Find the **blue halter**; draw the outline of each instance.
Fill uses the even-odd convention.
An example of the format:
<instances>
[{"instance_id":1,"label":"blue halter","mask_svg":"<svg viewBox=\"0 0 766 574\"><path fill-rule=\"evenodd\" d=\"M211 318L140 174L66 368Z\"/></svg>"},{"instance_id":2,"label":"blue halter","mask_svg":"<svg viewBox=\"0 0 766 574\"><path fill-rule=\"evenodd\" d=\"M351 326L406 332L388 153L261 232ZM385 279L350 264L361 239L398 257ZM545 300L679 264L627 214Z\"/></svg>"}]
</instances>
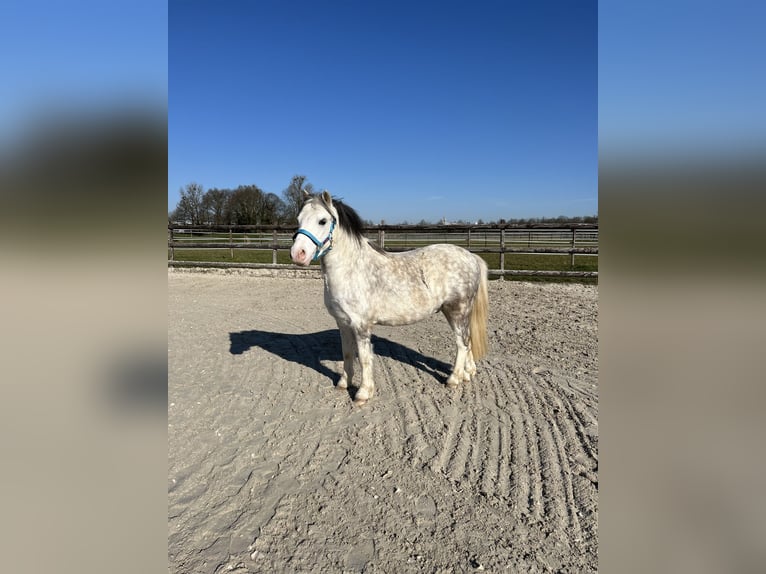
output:
<instances>
[{"instance_id":1,"label":"blue halter","mask_svg":"<svg viewBox=\"0 0 766 574\"><path fill-rule=\"evenodd\" d=\"M323 241L318 240L312 233L305 229L301 228L296 231L292 238L294 240L299 235L303 235L307 237L316 245L317 249L312 260L315 261L324 255L332 249L332 237L336 222L333 217L331 224L329 233L326 239ZM326 249L323 247L327 245Z\"/></svg>"}]
</instances>

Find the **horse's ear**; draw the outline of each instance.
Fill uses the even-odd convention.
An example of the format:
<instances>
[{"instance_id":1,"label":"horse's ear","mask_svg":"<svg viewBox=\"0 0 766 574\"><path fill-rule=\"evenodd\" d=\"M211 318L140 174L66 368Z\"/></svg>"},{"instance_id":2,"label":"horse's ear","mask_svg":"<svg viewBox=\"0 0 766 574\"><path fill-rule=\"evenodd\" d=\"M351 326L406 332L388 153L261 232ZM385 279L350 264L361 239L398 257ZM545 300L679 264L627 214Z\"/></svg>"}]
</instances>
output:
<instances>
[{"instance_id":1,"label":"horse's ear","mask_svg":"<svg viewBox=\"0 0 766 574\"><path fill-rule=\"evenodd\" d=\"M328 206L332 206L332 197L330 193L326 190L325 189L322 193L322 199L324 203Z\"/></svg>"},{"instance_id":2,"label":"horse's ear","mask_svg":"<svg viewBox=\"0 0 766 574\"><path fill-rule=\"evenodd\" d=\"M305 200L311 197L311 195L306 189L302 189L302 193L304 200Z\"/></svg>"}]
</instances>

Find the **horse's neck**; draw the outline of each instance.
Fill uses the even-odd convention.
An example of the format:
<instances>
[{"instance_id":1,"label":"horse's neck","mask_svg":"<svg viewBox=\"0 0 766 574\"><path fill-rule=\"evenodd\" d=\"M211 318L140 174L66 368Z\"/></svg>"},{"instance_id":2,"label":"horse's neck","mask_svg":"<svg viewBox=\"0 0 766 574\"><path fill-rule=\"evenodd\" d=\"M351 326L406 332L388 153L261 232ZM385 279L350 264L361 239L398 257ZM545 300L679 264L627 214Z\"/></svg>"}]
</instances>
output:
<instances>
[{"instance_id":1,"label":"horse's neck","mask_svg":"<svg viewBox=\"0 0 766 574\"><path fill-rule=\"evenodd\" d=\"M347 282L350 277L366 273L366 267L371 264L381 264L373 259L378 259L382 255L375 251L364 238L358 243L352 238L344 234L337 238L336 242L331 251L326 254L322 260L322 270L331 279L339 279Z\"/></svg>"}]
</instances>

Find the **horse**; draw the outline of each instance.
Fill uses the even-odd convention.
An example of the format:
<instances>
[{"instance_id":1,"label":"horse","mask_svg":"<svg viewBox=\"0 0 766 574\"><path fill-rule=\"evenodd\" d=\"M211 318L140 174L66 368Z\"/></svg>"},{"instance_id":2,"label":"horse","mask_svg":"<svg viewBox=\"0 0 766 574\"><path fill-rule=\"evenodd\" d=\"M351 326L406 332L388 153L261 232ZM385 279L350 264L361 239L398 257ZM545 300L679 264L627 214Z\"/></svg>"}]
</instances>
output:
<instances>
[{"instance_id":1,"label":"horse","mask_svg":"<svg viewBox=\"0 0 766 574\"><path fill-rule=\"evenodd\" d=\"M343 357L343 372L336 388L347 389L354 375L354 361L357 356L361 367L361 382L354 395L354 404L363 405L374 395L372 362L371 330L374 325L406 325L422 320L440 311L444 314L455 335L457 351L452 371L446 382L447 387L456 388L463 382L469 382L477 371L476 362L487 353L487 266L483 259L456 245L436 244L400 253L387 252L364 237L363 221L353 209L325 191L317 195L304 193L304 203L298 215L298 230L294 233L290 254L294 264L305 266L319 259L324 283L324 304L339 327Z\"/></svg>"}]
</instances>

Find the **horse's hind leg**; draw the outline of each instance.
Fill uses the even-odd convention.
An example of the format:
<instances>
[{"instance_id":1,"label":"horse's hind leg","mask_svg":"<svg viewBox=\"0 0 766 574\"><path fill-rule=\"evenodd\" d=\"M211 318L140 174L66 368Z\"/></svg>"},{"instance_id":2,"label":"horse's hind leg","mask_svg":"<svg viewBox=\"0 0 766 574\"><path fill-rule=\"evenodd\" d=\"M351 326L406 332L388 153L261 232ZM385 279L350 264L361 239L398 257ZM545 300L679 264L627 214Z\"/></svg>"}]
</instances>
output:
<instances>
[{"instance_id":1,"label":"horse's hind leg","mask_svg":"<svg viewBox=\"0 0 766 574\"><path fill-rule=\"evenodd\" d=\"M357 350L354 334L351 328L338 323L339 330L341 335L342 350L344 367L343 372L336 388L341 389L346 389L353 379L354 371L354 362Z\"/></svg>"},{"instance_id":2,"label":"horse's hind leg","mask_svg":"<svg viewBox=\"0 0 766 574\"><path fill-rule=\"evenodd\" d=\"M469 340L468 351L466 356L464 372L464 376L463 380L466 382L470 382L471 378L477 373L477 369L473 354Z\"/></svg>"},{"instance_id":3,"label":"horse's hind leg","mask_svg":"<svg viewBox=\"0 0 766 574\"><path fill-rule=\"evenodd\" d=\"M457 387L462 381L469 382L471 375L475 373L476 369L470 349L469 326L469 316L461 306L456 308L443 308L442 310L455 335L457 347L456 356L452 372L446 382L447 386L452 388Z\"/></svg>"}]
</instances>

